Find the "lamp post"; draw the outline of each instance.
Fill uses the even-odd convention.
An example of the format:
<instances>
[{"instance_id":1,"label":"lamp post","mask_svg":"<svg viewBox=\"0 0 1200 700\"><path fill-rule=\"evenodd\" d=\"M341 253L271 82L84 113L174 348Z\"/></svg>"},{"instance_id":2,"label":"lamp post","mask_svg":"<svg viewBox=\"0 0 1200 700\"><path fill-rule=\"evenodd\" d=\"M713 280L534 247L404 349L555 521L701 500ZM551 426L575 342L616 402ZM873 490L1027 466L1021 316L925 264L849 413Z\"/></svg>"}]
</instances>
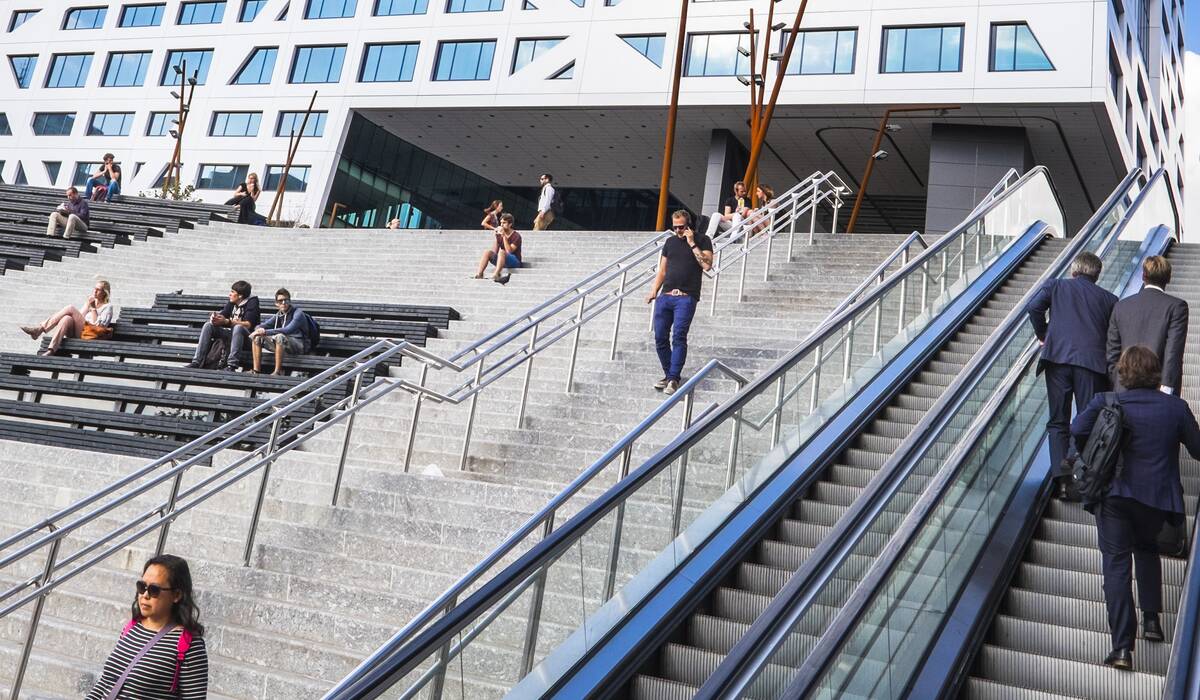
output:
<instances>
[{"instance_id":1,"label":"lamp post","mask_svg":"<svg viewBox=\"0 0 1200 700\"><path fill-rule=\"evenodd\" d=\"M293 127L293 131L289 136L289 146L282 172L276 189L276 193L267 217L268 224L274 223L282 212L282 205L287 179L302 136L314 107L318 92L314 91L308 107L305 112L298 130Z\"/></svg>"},{"instance_id":2,"label":"lamp post","mask_svg":"<svg viewBox=\"0 0 1200 700\"><path fill-rule=\"evenodd\" d=\"M683 59L688 9L691 0L681 0L681 14L676 47L672 88L669 108L661 178L656 225L656 230L664 230L666 221L670 179L678 106L680 84L683 68Z\"/></svg>"},{"instance_id":3,"label":"lamp post","mask_svg":"<svg viewBox=\"0 0 1200 700\"><path fill-rule=\"evenodd\" d=\"M900 127L888 123L891 114L898 113L925 111L943 111L961 108L957 105L912 105L907 106L891 107L886 109L876 132L873 143L870 149L866 167L856 195L854 206L845 233L853 233L867 186L876 161L886 159L888 153L880 148L884 133L890 131L898 131Z\"/></svg>"},{"instance_id":4,"label":"lamp post","mask_svg":"<svg viewBox=\"0 0 1200 700\"><path fill-rule=\"evenodd\" d=\"M173 68L180 81L178 93L171 90L171 97L178 100L178 110L175 122L176 128L169 132L175 140L173 155L163 178L163 198L166 198L168 189L173 178L177 191L181 185L182 141L188 116L198 80L198 70L194 71L192 75L186 77L186 59Z\"/></svg>"},{"instance_id":5,"label":"lamp post","mask_svg":"<svg viewBox=\"0 0 1200 700\"><path fill-rule=\"evenodd\" d=\"M783 52L779 54L770 55L771 60L778 60L780 64L778 68L772 90L770 99L760 116L758 128L753 132L749 159L744 180L748 183L754 181L765 138L771 122L777 102L783 79L798 36L800 26L807 4L808 0L802 0L798 9Z\"/></svg>"}]
</instances>

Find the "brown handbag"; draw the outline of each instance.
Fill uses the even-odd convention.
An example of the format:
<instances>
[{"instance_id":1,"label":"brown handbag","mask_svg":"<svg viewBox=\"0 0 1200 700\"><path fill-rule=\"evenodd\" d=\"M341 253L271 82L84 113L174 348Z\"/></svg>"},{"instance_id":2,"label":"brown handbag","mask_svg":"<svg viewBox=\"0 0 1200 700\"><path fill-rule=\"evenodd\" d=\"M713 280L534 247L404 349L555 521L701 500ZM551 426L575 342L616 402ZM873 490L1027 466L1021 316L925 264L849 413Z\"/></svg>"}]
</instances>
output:
<instances>
[{"instance_id":1,"label":"brown handbag","mask_svg":"<svg viewBox=\"0 0 1200 700\"><path fill-rule=\"evenodd\" d=\"M85 322L84 327L80 335L81 340L109 340L113 335L113 331L111 327L95 324Z\"/></svg>"}]
</instances>

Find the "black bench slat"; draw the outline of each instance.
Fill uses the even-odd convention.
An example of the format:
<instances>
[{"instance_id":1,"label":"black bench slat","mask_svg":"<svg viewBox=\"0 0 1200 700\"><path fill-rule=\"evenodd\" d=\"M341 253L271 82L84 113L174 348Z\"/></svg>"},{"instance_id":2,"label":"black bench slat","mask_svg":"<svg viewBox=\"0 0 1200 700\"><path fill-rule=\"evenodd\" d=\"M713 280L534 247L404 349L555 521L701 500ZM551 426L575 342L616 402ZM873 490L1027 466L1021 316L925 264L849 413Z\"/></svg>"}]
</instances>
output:
<instances>
[{"instance_id":1,"label":"black bench slat","mask_svg":"<svg viewBox=\"0 0 1200 700\"><path fill-rule=\"evenodd\" d=\"M0 416L78 425L130 432L144 432L170 436L182 442L189 442L201 437L217 427L218 423L185 418L128 413L95 409L0 399ZM249 436L243 441L246 445L255 446L265 444L269 436L269 430L264 428Z\"/></svg>"},{"instance_id":2,"label":"black bench slat","mask_svg":"<svg viewBox=\"0 0 1200 700\"><path fill-rule=\"evenodd\" d=\"M4 439L96 452L154 459L170 453L179 448L183 443L172 441L122 434L35 424L8 420L0 420L0 440Z\"/></svg>"},{"instance_id":3,"label":"black bench slat","mask_svg":"<svg viewBox=\"0 0 1200 700\"><path fill-rule=\"evenodd\" d=\"M447 328L450 320L460 320L460 314L452 307L441 306L343 302L314 300L295 300L294 304L319 319L326 317L336 317L381 320L404 320L427 321L441 328ZM156 294L154 306L169 309L192 310L217 310L227 301L226 297L214 295L171 294Z\"/></svg>"},{"instance_id":4,"label":"black bench slat","mask_svg":"<svg viewBox=\"0 0 1200 700\"><path fill-rule=\"evenodd\" d=\"M381 338L407 338L415 336L430 337L436 335L436 329L428 323L405 321L371 321L317 317L323 332L340 333ZM153 324L184 324L200 327L207 321L210 312L200 311L135 308L124 308L119 316L126 322Z\"/></svg>"},{"instance_id":5,"label":"black bench slat","mask_svg":"<svg viewBox=\"0 0 1200 700\"><path fill-rule=\"evenodd\" d=\"M81 252L96 252L96 248L88 241L81 239L64 239L60 237L52 238L44 236L44 228L39 234L17 234L0 232L0 243L22 247L30 247L45 250L54 250L61 256L79 257Z\"/></svg>"},{"instance_id":6,"label":"black bench slat","mask_svg":"<svg viewBox=\"0 0 1200 700\"><path fill-rule=\"evenodd\" d=\"M200 328L191 326L168 326L118 322L113 325L114 333L113 340L148 340L187 343L193 346L199 341ZM378 340L363 338L323 336L318 351L337 357L348 357L374 345ZM409 341L421 346L425 345L425 337L410 337Z\"/></svg>"}]
</instances>

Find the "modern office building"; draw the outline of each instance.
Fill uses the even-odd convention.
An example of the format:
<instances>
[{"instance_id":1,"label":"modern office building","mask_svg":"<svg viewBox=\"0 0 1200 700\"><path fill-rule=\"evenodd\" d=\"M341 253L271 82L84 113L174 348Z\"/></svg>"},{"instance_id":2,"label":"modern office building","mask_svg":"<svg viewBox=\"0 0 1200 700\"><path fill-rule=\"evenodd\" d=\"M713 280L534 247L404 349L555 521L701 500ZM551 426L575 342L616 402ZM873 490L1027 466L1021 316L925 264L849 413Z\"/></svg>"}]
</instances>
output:
<instances>
[{"instance_id":1,"label":"modern office building","mask_svg":"<svg viewBox=\"0 0 1200 700\"><path fill-rule=\"evenodd\" d=\"M568 197L563 226L646 229L653 223L680 11L679 0L269 0L122 2L50 0L42 3L4 2L3 43L7 68L0 71L0 178L57 187L79 182L104 152L114 152L126 170L125 194L154 189L172 156L181 64L198 82L182 139L182 177L205 201L220 201L248 172L259 172L268 191L258 205L265 212L282 171L290 138L315 92L315 113L307 122L287 184L283 218L314 224L335 215L347 224L380 226L393 216L410 226L474 227L489 200L499 198L528 226L541 172L551 172ZM1165 166L1178 202L1183 203L1182 4L1175 0L1045 1L1017 4L956 0L912 9L892 3L810 1L761 163L760 179L782 190L815 170L836 170L855 188L885 107L920 103L958 106L896 115L871 180L860 228L879 231L946 230L1008 169L1043 164L1050 169L1073 226L1079 226L1128 168ZM768 0L693 0L689 11L672 192L675 202L694 211L711 210L744 166L749 142L747 89L749 35L743 24L754 9L758 42L764 38ZM774 21L790 25L801 0L777 2ZM787 32L775 31L769 47L778 52Z\"/></svg>"}]
</instances>

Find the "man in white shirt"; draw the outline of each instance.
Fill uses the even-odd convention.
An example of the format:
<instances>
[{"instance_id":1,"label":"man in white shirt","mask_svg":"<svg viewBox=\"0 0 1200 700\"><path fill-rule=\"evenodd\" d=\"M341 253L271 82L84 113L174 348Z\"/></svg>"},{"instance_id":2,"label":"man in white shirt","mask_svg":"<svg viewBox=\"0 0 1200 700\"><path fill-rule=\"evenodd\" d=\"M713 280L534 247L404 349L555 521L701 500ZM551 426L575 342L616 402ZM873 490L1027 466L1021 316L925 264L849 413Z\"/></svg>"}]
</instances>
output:
<instances>
[{"instance_id":1,"label":"man in white shirt","mask_svg":"<svg viewBox=\"0 0 1200 700\"><path fill-rule=\"evenodd\" d=\"M1183 357L1188 330L1189 310L1187 302L1164 292L1171 278L1171 264L1163 256L1150 256L1143 264L1143 289L1138 293L1120 300L1115 306L1110 317L1106 346L1106 359L1115 386L1120 386L1114 369L1124 349L1137 345L1143 345L1155 352L1162 364L1162 391L1178 395L1182 386Z\"/></svg>"},{"instance_id":2,"label":"man in white shirt","mask_svg":"<svg viewBox=\"0 0 1200 700\"><path fill-rule=\"evenodd\" d=\"M537 231L548 229L556 218L552 207L556 189L552 186L553 176L547 173L540 176L541 189L538 202L538 212L534 220L533 229Z\"/></svg>"}]
</instances>

